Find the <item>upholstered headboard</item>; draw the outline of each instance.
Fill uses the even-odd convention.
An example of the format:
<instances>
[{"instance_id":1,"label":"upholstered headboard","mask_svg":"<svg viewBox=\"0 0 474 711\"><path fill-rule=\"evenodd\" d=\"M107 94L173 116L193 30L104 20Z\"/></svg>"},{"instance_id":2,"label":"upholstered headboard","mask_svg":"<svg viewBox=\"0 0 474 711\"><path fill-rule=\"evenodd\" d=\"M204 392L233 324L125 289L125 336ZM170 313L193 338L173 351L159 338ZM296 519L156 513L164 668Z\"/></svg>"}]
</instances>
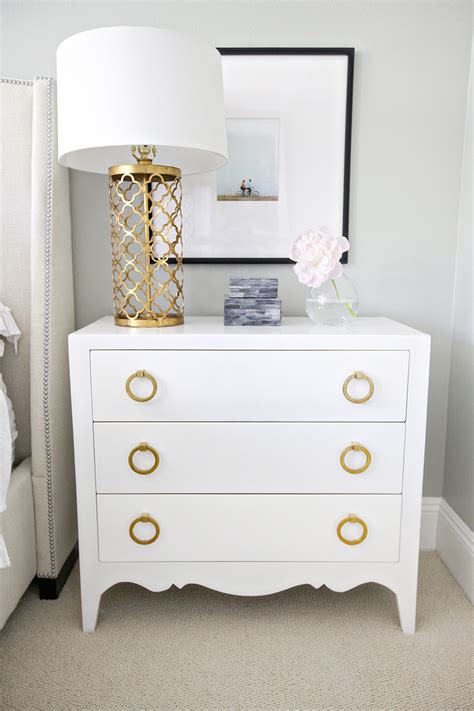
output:
<instances>
[{"instance_id":1,"label":"upholstered headboard","mask_svg":"<svg viewBox=\"0 0 474 711\"><path fill-rule=\"evenodd\" d=\"M31 454L30 379L31 261L31 175L33 82L6 80L0 83L2 114L2 165L0 259L0 301L12 309L14 317L22 332L16 357L12 346L7 346L0 365L9 395L13 401L19 437L16 442L16 460L20 461Z\"/></svg>"},{"instance_id":2,"label":"upholstered headboard","mask_svg":"<svg viewBox=\"0 0 474 711\"><path fill-rule=\"evenodd\" d=\"M9 346L0 364L17 420L16 464L31 453L37 541L38 575L54 578L76 540L72 443L67 354L67 335L74 330L73 295L68 172L57 163L55 96L55 82L49 78L35 78L32 82L10 79L0 79L2 114L2 148L0 266L0 301L9 306L23 334L19 342L18 357Z\"/></svg>"}]
</instances>

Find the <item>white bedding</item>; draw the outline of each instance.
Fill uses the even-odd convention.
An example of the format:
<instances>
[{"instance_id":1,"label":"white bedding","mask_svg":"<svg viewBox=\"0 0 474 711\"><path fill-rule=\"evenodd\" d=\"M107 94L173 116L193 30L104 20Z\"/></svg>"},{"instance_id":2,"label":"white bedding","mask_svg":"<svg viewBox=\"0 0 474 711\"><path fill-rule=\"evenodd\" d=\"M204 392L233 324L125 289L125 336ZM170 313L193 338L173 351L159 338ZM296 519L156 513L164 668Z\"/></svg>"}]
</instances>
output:
<instances>
[{"instance_id":1,"label":"white bedding","mask_svg":"<svg viewBox=\"0 0 474 711\"><path fill-rule=\"evenodd\" d=\"M15 355L18 351L18 341L21 335L21 332L16 323L11 313L10 309L0 302L0 336L2 336L9 342L13 344L15 352ZM0 352L0 356L3 355L3 348Z\"/></svg>"},{"instance_id":2,"label":"white bedding","mask_svg":"<svg viewBox=\"0 0 474 711\"><path fill-rule=\"evenodd\" d=\"M18 433L16 429L15 418L11 401L7 394L6 387L0 372L0 515L6 508L7 491L9 486L14 458L14 443ZM0 334L13 344L16 352L20 332L13 318L9 309L0 303ZM10 566L10 562L4 539L0 529L0 569ZM0 337L0 358L3 354L5 346L4 342Z\"/></svg>"},{"instance_id":3,"label":"white bedding","mask_svg":"<svg viewBox=\"0 0 474 711\"><path fill-rule=\"evenodd\" d=\"M1 374L0 375L0 515L6 508L6 497L11 475L13 456L12 434L11 430L8 399ZM0 569L9 566L10 562L3 536L0 529Z\"/></svg>"}]
</instances>

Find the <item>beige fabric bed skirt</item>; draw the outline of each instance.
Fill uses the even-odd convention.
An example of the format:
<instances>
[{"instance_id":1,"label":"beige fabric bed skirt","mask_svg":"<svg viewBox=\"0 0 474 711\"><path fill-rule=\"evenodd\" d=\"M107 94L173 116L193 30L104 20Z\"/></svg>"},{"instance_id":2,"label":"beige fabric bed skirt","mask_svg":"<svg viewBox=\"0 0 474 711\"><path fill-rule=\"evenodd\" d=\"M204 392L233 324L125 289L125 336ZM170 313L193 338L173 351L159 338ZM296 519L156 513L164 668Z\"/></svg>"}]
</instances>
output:
<instances>
[{"instance_id":1,"label":"beige fabric bed skirt","mask_svg":"<svg viewBox=\"0 0 474 711\"><path fill-rule=\"evenodd\" d=\"M36 574L35 530L31 467L31 459L27 458L13 471L7 497L7 508L0 516L0 525L13 566L0 570L0 629L1 629Z\"/></svg>"}]
</instances>

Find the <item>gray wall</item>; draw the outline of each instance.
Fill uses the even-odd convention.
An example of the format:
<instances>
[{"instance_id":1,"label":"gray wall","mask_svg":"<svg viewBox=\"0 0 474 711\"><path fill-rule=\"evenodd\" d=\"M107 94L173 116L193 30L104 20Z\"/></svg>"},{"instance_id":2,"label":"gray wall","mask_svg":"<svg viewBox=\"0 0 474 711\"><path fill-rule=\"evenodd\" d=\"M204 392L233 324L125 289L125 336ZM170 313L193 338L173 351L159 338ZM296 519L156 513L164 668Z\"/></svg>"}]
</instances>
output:
<instances>
[{"instance_id":1,"label":"gray wall","mask_svg":"<svg viewBox=\"0 0 474 711\"><path fill-rule=\"evenodd\" d=\"M424 495L438 496L442 494L448 391L452 307L466 92L471 35L471 2L337 2L185 2L178 0L174 2L4 2L3 7L3 74L26 79L35 74L55 75L55 48L62 39L83 29L116 24L154 25L197 33L217 46L352 46L356 48L350 232L351 242L350 263L347 272L358 288L363 314L387 315L432 334L432 366ZM71 188L77 326L111 312L110 257L108 238L106 178L72 173ZM289 266L235 267L219 266L188 266L185 273L187 314L221 314L229 274L278 275L286 315L304 314L305 289L298 284Z\"/></svg>"},{"instance_id":2,"label":"gray wall","mask_svg":"<svg viewBox=\"0 0 474 711\"><path fill-rule=\"evenodd\" d=\"M471 70L470 93L466 118L466 126L461 196L459 214L459 228L456 263L453 309L452 348L450 370L444 487L443 495L446 500L470 527L474 529L473 426L473 356L474 346L473 323L473 300L472 279L473 275L472 184L472 89L473 59L471 55Z\"/></svg>"}]
</instances>

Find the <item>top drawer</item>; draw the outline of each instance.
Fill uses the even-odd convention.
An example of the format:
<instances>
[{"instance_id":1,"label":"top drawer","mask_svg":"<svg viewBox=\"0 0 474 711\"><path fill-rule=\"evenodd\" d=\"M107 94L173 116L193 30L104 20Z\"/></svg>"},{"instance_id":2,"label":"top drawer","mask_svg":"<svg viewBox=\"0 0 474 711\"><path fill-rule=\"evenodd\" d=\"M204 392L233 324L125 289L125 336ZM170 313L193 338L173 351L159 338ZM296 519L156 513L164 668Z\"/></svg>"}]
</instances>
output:
<instances>
[{"instance_id":1,"label":"top drawer","mask_svg":"<svg viewBox=\"0 0 474 711\"><path fill-rule=\"evenodd\" d=\"M264 351L115 350L91 352L93 416L96 421L390 421L405 421L409 355L408 351ZM145 370L145 377L133 376ZM364 377L350 377L357 373Z\"/></svg>"}]
</instances>

